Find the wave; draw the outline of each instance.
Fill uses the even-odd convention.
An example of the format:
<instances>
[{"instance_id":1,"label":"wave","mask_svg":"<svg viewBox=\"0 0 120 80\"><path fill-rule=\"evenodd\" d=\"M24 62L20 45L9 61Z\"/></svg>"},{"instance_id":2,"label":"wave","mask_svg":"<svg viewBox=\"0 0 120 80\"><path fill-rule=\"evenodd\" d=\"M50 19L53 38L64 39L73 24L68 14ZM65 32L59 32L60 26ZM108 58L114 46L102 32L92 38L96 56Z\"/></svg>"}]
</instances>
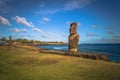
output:
<instances>
[{"instance_id":1,"label":"wave","mask_svg":"<svg viewBox=\"0 0 120 80\"><path fill-rule=\"evenodd\" d=\"M64 49L67 50L67 47L53 47L53 49L57 49L62 50Z\"/></svg>"},{"instance_id":2,"label":"wave","mask_svg":"<svg viewBox=\"0 0 120 80\"><path fill-rule=\"evenodd\" d=\"M52 48L62 50L62 47L54 47Z\"/></svg>"}]
</instances>

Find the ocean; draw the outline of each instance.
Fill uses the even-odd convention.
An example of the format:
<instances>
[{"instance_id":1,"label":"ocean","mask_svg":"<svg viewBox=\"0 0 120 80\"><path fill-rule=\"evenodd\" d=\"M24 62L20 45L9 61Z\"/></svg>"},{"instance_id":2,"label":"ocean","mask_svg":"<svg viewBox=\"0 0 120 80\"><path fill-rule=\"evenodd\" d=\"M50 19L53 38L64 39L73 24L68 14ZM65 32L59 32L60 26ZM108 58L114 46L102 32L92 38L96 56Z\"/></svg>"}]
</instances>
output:
<instances>
[{"instance_id":1,"label":"ocean","mask_svg":"<svg viewBox=\"0 0 120 80\"><path fill-rule=\"evenodd\" d=\"M105 54L109 55L109 61L118 62L120 63L120 44L79 44L78 47L78 51L81 52L86 52L100 54ZM44 45L40 46L36 46L39 48L44 48L52 50L67 51L68 51L68 45Z\"/></svg>"}]
</instances>

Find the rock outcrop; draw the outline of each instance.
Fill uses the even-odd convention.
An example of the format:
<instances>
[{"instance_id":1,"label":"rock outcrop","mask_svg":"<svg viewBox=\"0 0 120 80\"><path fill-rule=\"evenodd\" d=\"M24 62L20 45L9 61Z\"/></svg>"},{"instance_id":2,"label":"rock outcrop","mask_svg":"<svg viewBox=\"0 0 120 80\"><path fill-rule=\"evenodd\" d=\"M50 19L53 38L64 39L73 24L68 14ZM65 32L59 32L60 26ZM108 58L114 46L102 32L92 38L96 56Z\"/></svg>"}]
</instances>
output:
<instances>
[{"instance_id":1,"label":"rock outcrop","mask_svg":"<svg viewBox=\"0 0 120 80\"><path fill-rule=\"evenodd\" d=\"M62 55L69 56L79 57L88 59L97 60L109 61L109 55L105 54L99 54L91 53L93 54L89 53L79 52L75 52L71 53L73 52L68 52L58 51L45 49L43 48L44 49L40 48L42 49L38 49L39 53L43 53L54 54ZM75 55L75 53L76 53L76 54Z\"/></svg>"},{"instance_id":2,"label":"rock outcrop","mask_svg":"<svg viewBox=\"0 0 120 80\"><path fill-rule=\"evenodd\" d=\"M77 23L72 23L70 27L70 33L68 41L69 42L68 46L69 44L68 48L69 46L69 52L77 52L78 48L79 36L77 33Z\"/></svg>"}]
</instances>

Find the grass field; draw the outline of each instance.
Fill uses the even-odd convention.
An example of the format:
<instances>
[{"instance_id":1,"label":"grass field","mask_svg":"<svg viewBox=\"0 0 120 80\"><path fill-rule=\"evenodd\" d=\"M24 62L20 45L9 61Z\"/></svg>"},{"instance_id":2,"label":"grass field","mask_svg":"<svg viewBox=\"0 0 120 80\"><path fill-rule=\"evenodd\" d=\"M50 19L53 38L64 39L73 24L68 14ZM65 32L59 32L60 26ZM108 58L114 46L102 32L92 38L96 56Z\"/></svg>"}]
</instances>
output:
<instances>
[{"instance_id":1,"label":"grass field","mask_svg":"<svg viewBox=\"0 0 120 80\"><path fill-rule=\"evenodd\" d=\"M38 51L34 51L26 49L21 48L9 47L0 46L0 80L120 80L120 64L116 63L102 61L92 60L75 57L66 56L50 54L39 53Z\"/></svg>"}]
</instances>

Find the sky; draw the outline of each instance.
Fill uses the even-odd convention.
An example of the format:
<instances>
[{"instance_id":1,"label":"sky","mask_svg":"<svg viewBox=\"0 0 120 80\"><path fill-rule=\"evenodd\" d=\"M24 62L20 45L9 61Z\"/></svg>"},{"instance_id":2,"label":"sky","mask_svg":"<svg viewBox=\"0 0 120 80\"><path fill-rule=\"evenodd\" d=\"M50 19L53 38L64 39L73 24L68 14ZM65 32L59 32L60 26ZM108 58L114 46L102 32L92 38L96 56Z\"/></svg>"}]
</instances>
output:
<instances>
[{"instance_id":1,"label":"sky","mask_svg":"<svg viewBox=\"0 0 120 80\"><path fill-rule=\"evenodd\" d=\"M80 36L80 43L120 43L120 0L0 0L0 38L4 36L4 37L9 38L7 37L12 36L14 40L15 39L19 38L32 40L49 41L62 41L67 42L68 40L70 24L73 22L77 22L78 24L78 33Z\"/></svg>"}]
</instances>

